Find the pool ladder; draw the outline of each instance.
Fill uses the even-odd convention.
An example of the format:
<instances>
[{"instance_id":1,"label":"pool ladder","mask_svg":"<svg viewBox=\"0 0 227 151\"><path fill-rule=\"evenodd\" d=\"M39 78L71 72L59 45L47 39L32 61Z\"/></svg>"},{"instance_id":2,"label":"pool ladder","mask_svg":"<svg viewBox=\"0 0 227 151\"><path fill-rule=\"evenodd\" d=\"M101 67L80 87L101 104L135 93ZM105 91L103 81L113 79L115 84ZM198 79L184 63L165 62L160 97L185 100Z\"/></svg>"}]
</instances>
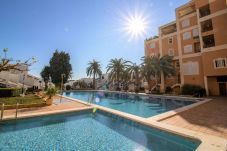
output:
<instances>
[{"instance_id":1,"label":"pool ladder","mask_svg":"<svg viewBox=\"0 0 227 151\"><path fill-rule=\"evenodd\" d=\"M2 103L1 110L0 120L2 121L3 120L4 112L5 105L6 104ZM17 102L16 107L15 118L17 121L18 111L19 103Z\"/></svg>"}]
</instances>

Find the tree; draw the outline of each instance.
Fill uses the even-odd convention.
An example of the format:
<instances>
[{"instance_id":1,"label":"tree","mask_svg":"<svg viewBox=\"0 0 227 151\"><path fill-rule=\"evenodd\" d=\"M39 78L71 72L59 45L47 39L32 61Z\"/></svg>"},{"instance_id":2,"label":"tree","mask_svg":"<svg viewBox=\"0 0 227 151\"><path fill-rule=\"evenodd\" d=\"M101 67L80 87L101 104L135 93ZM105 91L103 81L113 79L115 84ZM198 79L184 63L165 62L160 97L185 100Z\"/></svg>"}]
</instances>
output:
<instances>
[{"instance_id":1,"label":"tree","mask_svg":"<svg viewBox=\"0 0 227 151\"><path fill-rule=\"evenodd\" d=\"M21 65L24 65L28 67L35 63L36 63L36 61L34 57L31 58L23 62L19 60L8 59L7 56L8 48L4 48L3 50L5 57L3 58L0 57L0 72L3 71L16 70L21 71L25 71L29 69L27 68L20 68Z\"/></svg>"},{"instance_id":2,"label":"tree","mask_svg":"<svg viewBox=\"0 0 227 151\"><path fill-rule=\"evenodd\" d=\"M165 55L161 57L159 57L160 62L159 60L159 62L160 66L159 64L160 68L160 73L159 71L161 78L161 92L164 92L165 89L164 86L165 77L169 75L175 75L176 70L175 69L173 63L173 56Z\"/></svg>"},{"instance_id":3,"label":"tree","mask_svg":"<svg viewBox=\"0 0 227 151\"><path fill-rule=\"evenodd\" d=\"M49 66L45 66L41 72L41 74L40 72L41 76L43 79L45 83L45 90L47 90L47 89L48 85L47 87L48 81L51 79L49 79L51 74L50 67Z\"/></svg>"},{"instance_id":4,"label":"tree","mask_svg":"<svg viewBox=\"0 0 227 151\"><path fill-rule=\"evenodd\" d=\"M88 63L88 66L86 70L87 76L93 76L93 89L97 88L96 87L96 79L95 81L96 77L96 76L101 77L102 73L101 68L101 66L99 62L95 60L91 61Z\"/></svg>"},{"instance_id":5,"label":"tree","mask_svg":"<svg viewBox=\"0 0 227 151\"><path fill-rule=\"evenodd\" d=\"M56 86L60 86L62 78L61 75L64 74L65 76L63 78L63 83L65 83L70 77L71 79L72 71L72 67L70 63L70 55L67 53L63 51L60 51L60 53L57 49L53 54L52 58L51 58L49 63L50 65L50 70L52 81Z\"/></svg>"},{"instance_id":6,"label":"tree","mask_svg":"<svg viewBox=\"0 0 227 151\"><path fill-rule=\"evenodd\" d=\"M141 68L141 73L142 75L146 80L148 84L148 89L151 90L151 82L155 74L154 63L153 65L152 57L148 57L150 56L146 57L142 57L141 59L142 61Z\"/></svg>"},{"instance_id":7,"label":"tree","mask_svg":"<svg viewBox=\"0 0 227 151\"><path fill-rule=\"evenodd\" d=\"M128 74L132 77L133 77L134 80L135 90L138 91L138 89L140 81L140 76L141 70L140 66L135 63L134 63L130 65L129 64L128 70L127 68Z\"/></svg>"},{"instance_id":8,"label":"tree","mask_svg":"<svg viewBox=\"0 0 227 151\"><path fill-rule=\"evenodd\" d=\"M175 74L175 70L173 64L173 57L171 56L165 55L161 57L160 56L144 57L142 58L143 62L142 69L143 70L143 74L148 82L148 84L149 84L151 80L151 76L155 77L156 88L157 88L159 81L160 78L161 80L161 86L164 86L164 80L165 76L169 75L173 75ZM161 91L164 91L164 88L161 88ZM149 88L151 88L150 86Z\"/></svg>"},{"instance_id":9,"label":"tree","mask_svg":"<svg viewBox=\"0 0 227 151\"><path fill-rule=\"evenodd\" d=\"M123 88L126 92L128 90L128 86L130 81L131 81L131 76L130 76L128 68L127 68L122 72L121 79L121 84L123 84Z\"/></svg>"},{"instance_id":10,"label":"tree","mask_svg":"<svg viewBox=\"0 0 227 151\"><path fill-rule=\"evenodd\" d=\"M111 59L107 67L107 73L109 73L109 77L110 81L117 81L117 89L119 89L119 85L121 78L122 80L122 75L123 75L125 70L128 66L129 61L126 61L121 58L120 59L114 58L116 59Z\"/></svg>"}]
</instances>

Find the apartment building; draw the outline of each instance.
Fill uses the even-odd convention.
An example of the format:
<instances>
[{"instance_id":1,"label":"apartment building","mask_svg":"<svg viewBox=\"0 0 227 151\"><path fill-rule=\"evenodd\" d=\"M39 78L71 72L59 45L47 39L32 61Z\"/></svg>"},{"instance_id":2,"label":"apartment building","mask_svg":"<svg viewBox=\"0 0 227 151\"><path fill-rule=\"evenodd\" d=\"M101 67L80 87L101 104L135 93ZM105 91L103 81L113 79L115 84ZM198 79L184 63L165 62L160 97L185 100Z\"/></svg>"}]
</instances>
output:
<instances>
[{"instance_id":1,"label":"apartment building","mask_svg":"<svg viewBox=\"0 0 227 151\"><path fill-rule=\"evenodd\" d=\"M205 88L208 95L220 95L227 96L227 4L226 0L192 0L184 5L175 9L176 17L176 21L167 24L159 27L159 37L150 38L145 40L145 55L150 56L159 54L160 56L167 55L174 56L174 65L176 69L176 76L166 77L160 87L169 86L173 88L178 88L184 84L194 84L199 85Z\"/></svg>"}]
</instances>

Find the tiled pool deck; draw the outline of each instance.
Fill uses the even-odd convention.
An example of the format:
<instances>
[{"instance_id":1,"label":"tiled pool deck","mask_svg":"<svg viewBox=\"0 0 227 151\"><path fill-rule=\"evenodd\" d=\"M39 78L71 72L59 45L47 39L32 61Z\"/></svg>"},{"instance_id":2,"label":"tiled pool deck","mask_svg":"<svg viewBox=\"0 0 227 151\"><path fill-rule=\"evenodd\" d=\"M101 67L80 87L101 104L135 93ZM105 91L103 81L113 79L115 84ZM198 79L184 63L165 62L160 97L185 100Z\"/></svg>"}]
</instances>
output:
<instances>
[{"instance_id":1,"label":"tiled pool deck","mask_svg":"<svg viewBox=\"0 0 227 151\"><path fill-rule=\"evenodd\" d=\"M160 122L172 125L183 128L201 132L208 134L222 137L226 139L227 139L227 99L226 97L224 98L213 98L213 100L206 103L202 105L198 106L186 111L180 113L174 116L159 120Z\"/></svg>"},{"instance_id":2,"label":"tiled pool deck","mask_svg":"<svg viewBox=\"0 0 227 151\"><path fill-rule=\"evenodd\" d=\"M90 109L96 107L101 110L103 110L135 121L140 123L154 127L171 132L187 137L199 139L203 142L196 151L227 151L227 98L213 98L213 100L209 100L193 104L189 106L184 107L178 110L172 111L158 115L154 117L148 118L144 118L125 113L104 107L88 104L78 100L66 97L63 97L63 101L59 103L59 97L56 97L53 105L44 107L38 107L27 109L20 109L18 113L18 118L23 118L42 115L59 113L64 112L76 111ZM6 110L4 113L4 119L11 119L15 118L15 109L13 110Z\"/></svg>"}]
</instances>

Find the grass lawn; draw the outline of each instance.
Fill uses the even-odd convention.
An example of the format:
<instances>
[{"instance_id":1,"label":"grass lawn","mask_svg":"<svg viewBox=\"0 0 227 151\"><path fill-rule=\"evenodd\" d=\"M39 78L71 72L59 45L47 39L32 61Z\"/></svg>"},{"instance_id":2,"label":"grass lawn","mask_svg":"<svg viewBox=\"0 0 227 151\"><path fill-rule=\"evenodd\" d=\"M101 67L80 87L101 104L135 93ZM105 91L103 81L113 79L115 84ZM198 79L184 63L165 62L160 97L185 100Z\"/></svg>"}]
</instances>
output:
<instances>
[{"instance_id":1,"label":"grass lawn","mask_svg":"<svg viewBox=\"0 0 227 151\"><path fill-rule=\"evenodd\" d=\"M14 97L0 98L0 104L3 103L6 105L15 105L17 102L21 104L32 104L37 103L39 104L44 102L42 99L36 96L32 95L28 95L24 97Z\"/></svg>"}]
</instances>

